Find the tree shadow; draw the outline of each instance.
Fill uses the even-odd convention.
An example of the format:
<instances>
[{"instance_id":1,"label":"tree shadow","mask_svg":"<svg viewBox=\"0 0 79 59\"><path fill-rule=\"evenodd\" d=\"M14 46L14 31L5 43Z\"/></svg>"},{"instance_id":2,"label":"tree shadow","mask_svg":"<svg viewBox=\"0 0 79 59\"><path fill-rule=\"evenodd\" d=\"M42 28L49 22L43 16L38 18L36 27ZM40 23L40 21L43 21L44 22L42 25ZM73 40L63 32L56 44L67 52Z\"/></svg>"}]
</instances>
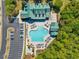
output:
<instances>
[{"instance_id":1,"label":"tree shadow","mask_svg":"<svg viewBox=\"0 0 79 59\"><path fill-rule=\"evenodd\" d=\"M61 12L60 11L60 8L54 5L53 6L53 10L57 13Z\"/></svg>"},{"instance_id":2,"label":"tree shadow","mask_svg":"<svg viewBox=\"0 0 79 59\"><path fill-rule=\"evenodd\" d=\"M39 19L37 20L35 19L26 18L21 20L24 22L32 23L37 22L45 22L47 20L45 19Z\"/></svg>"}]
</instances>

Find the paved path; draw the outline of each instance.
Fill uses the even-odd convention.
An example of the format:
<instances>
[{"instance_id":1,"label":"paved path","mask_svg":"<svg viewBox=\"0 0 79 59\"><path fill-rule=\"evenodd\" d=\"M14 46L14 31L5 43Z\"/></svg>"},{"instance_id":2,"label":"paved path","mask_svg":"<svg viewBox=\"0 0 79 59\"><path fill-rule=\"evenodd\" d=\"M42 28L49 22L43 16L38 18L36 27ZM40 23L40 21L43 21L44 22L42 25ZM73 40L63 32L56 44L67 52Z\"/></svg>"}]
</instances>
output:
<instances>
[{"instance_id":1,"label":"paved path","mask_svg":"<svg viewBox=\"0 0 79 59\"><path fill-rule=\"evenodd\" d=\"M2 5L1 1L3 0L0 0L0 50L1 52L2 40Z\"/></svg>"},{"instance_id":2,"label":"paved path","mask_svg":"<svg viewBox=\"0 0 79 59\"><path fill-rule=\"evenodd\" d=\"M57 22L57 14L56 13L52 13L51 11L50 22Z\"/></svg>"}]
</instances>

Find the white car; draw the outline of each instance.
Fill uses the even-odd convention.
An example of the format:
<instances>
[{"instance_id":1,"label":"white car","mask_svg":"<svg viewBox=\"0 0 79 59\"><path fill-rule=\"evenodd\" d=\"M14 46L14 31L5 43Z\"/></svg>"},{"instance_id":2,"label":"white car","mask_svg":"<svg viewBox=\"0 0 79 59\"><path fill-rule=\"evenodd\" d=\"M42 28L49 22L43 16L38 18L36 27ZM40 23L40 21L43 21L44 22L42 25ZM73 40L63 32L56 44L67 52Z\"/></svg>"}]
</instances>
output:
<instances>
[{"instance_id":1,"label":"white car","mask_svg":"<svg viewBox=\"0 0 79 59\"><path fill-rule=\"evenodd\" d=\"M10 39L13 40L14 40L14 32L10 32Z\"/></svg>"}]
</instances>

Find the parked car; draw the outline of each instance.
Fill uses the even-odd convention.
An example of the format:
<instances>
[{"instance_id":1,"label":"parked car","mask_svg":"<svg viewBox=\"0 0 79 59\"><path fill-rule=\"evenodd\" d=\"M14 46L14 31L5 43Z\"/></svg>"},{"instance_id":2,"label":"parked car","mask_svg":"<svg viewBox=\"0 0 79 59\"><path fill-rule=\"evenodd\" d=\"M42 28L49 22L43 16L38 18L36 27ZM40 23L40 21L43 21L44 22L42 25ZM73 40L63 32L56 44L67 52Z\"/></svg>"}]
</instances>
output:
<instances>
[{"instance_id":1,"label":"parked car","mask_svg":"<svg viewBox=\"0 0 79 59\"><path fill-rule=\"evenodd\" d=\"M14 40L14 32L10 32L10 39L13 40Z\"/></svg>"}]
</instances>

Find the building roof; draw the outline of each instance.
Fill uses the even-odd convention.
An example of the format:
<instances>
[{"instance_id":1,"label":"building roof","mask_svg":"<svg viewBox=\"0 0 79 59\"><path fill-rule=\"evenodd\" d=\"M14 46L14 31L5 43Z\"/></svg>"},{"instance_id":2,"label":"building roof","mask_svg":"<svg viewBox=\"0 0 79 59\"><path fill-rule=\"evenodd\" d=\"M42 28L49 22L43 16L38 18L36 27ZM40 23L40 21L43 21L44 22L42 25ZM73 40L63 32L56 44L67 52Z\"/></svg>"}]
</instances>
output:
<instances>
[{"instance_id":1,"label":"building roof","mask_svg":"<svg viewBox=\"0 0 79 59\"><path fill-rule=\"evenodd\" d=\"M54 35L55 36L59 33L57 32L53 32L49 33L53 36Z\"/></svg>"},{"instance_id":2,"label":"building roof","mask_svg":"<svg viewBox=\"0 0 79 59\"><path fill-rule=\"evenodd\" d=\"M32 3L32 4L27 3L24 8L35 9L41 9L50 8L49 4L42 4L40 3L36 4ZM27 7L26 8L26 6L27 6Z\"/></svg>"},{"instance_id":3,"label":"building roof","mask_svg":"<svg viewBox=\"0 0 79 59\"><path fill-rule=\"evenodd\" d=\"M52 22L51 24L51 28L54 28L59 29L58 23L56 22Z\"/></svg>"},{"instance_id":4,"label":"building roof","mask_svg":"<svg viewBox=\"0 0 79 59\"><path fill-rule=\"evenodd\" d=\"M27 3L24 7L24 9L21 13L21 18L29 18L30 17L32 19L45 19L50 16L50 8L49 4L43 4L39 3L37 4L31 3L33 4Z\"/></svg>"},{"instance_id":5,"label":"building roof","mask_svg":"<svg viewBox=\"0 0 79 59\"><path fill-rule=\"evenodd\" d=\"M22 11L21 13L21 17L25 18L23 17L29 17L29 13L25 11Z\"/></svg>"}]
</instances>

